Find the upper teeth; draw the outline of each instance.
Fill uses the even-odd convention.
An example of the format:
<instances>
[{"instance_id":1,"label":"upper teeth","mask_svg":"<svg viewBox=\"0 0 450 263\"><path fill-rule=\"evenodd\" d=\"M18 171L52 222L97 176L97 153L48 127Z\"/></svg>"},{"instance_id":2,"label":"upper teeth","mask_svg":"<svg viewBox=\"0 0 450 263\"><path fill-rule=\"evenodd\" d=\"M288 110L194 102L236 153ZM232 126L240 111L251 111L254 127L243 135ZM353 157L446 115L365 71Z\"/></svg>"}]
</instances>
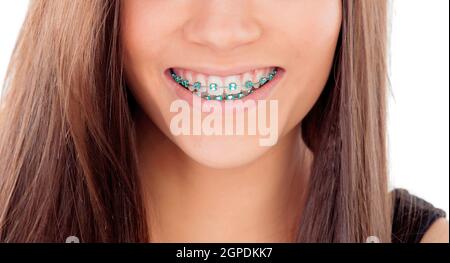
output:
<instances>
[{"instance_id":1,"label":"upper teeth","mask_svg":"<svg viewBox=\"0 0 450 263\"><path fill-rule=\"evenodd\" d=\"M182 86L188 89L202 98L216 100L223 100L240 99L252 93L254 89L258 89L274 78L277 73L277 68L265 68L267 69L256 70L252 72L248 72L238 75L234 75L225 77L209 76L191 71L185 70L171 69L171 74L173 79Z\"/></svg>"}]
</instances>

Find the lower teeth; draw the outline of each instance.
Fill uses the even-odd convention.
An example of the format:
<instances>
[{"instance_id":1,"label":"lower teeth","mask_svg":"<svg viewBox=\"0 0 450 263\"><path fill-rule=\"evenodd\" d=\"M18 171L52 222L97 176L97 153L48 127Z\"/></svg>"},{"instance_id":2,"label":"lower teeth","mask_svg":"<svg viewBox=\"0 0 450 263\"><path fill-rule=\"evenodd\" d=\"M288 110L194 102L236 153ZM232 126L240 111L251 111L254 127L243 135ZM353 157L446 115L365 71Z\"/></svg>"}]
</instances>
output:
<instances>
[{"instance_id":1,"label":"lower teeth","mask_svg":"<svg viewBox=\"0 0 450 263\"><path fill-rule=\"evenodd\" d=\"M179 76L171 69L171 75L174 81L178 83L181 86L189 90L198 96L204 99L209 100L216 100L216 101L241 99L253 93L255 89L258 89L265 85L269 82L275 77L277 73L276 67L268 76L263 77L257 82L247 81L244 85L244 90L239 93L235 94L228 94L224 93L220 95L212 95L207 92L200 92L201 87L213 90L217 90L218 85L212 82L208 87L202 86L200 82L191 83L187 80ZM231 90L235 90L239 87L235 83L231 83L226 87L221 87Z\"/></svg>"}]
</instances>

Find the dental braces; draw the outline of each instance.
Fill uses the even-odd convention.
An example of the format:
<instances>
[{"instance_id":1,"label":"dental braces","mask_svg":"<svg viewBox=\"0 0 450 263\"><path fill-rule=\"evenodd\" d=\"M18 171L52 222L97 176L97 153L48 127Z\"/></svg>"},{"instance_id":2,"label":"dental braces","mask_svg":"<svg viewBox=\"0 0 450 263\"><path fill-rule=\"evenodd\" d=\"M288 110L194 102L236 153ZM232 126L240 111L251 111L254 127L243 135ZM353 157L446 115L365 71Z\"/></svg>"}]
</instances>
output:
<instances>
[{"instance_id":1,"label":"dental braces","mask_svg":"<svg viewBox=\"0 0 450 263\"><path fill-rule=\"evenodd\" d=\"M171 68L171 75L174 81L183 87L191 91L198 96L203 98L207 100L215 100L219 101L224 100L230 100L241 99L246 96L252 93L255 89L259 89L270 81L274 79L278 71L275 67L267 76L261 77L258 82L254 82L250 80L245 82L243 86L238 85L234 82L230 83L226 86L219 87L217 83L211 83L207 86L201 85L200 81L192 84L187 79L183 79L180 75L179 77ZM224 90L234 91L240 87L246 89L236 94L228 94L224 92L222 95L211 95L208 93L204 91L202 95L201 89L204 88L208 89L212 91L217 91L217 89L221 88Z\"/></svg>"}]
</instances>

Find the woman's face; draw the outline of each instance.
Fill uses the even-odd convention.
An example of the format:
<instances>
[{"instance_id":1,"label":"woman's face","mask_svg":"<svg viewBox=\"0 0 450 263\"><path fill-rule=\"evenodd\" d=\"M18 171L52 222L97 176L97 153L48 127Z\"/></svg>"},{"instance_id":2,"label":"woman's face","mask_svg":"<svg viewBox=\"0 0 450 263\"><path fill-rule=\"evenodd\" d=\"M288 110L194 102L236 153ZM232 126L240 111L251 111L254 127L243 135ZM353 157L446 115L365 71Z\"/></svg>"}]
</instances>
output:
<instances>
[{"instance_id":1,"label":"woman's face","mask_svg":"<svg viewBox=\"0 0 450 263\"><path fill-rule=\"evenodd\" d=\"M277 137L279 143L288 134L296 128L317 100L328 78L332 64L341 25L342 12L341 0L122 0L122 31L121 39L124 47L125 71L130 88L142 110L168 138L194 160L211 167L222 168L238 167L254 160L270 149L271 143L262 144L262 138ZM238 117L227 120L225 107L229 103L236 114L244 114L244 134L237 132ZM170 126L189 129L182 135L176 134ZM254 135L247 127L255 120L254 115L257 119ZM186 112L190 113L186 122L180 121L181 112ZM250 105L258 101L265 102L265 109ZM211 127L218 133L208 134L205 127ZM201 116L200 125L195 124L194 116ZM230 123L234 124L234 130L224 131ZM176 108L182 101L187 108ZM268 121L264 126L260 119ZM178 110L171 113L171 107Z\"/></svg>"}]
</instances>

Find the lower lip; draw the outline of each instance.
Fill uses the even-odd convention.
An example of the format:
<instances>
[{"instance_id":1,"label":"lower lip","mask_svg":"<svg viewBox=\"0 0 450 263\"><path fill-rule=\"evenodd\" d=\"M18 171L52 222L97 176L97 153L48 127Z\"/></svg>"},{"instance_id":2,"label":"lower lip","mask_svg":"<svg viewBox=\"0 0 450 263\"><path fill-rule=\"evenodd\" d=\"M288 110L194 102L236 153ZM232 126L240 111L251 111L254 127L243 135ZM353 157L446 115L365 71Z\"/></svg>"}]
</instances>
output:
<instances>
[{"instance_id":1,"label":"lower lip","mask_svg":"<svg viewBox=\"0 0 450 263\"><path fill-rule=\"evenodd\" d=\"M210 106L218 103L223 104L227 103L231 108L239 109L247 100L252 100L256 101L261 100L266 100L270 95L285 73L284 69L277 68L277 73L273 79L260 88L255 90L250 94L241 99L216 101L214 100L207 100L199 97L177 83L173 81L172 77L170 73L170 69L166 70L164 74L168 85L178 98L184 100L191 106L196 106L193 103L193 98L196 97L201 101L201 106ZM252 108L256 103L250 103L247 109Z\"/></svg>"}]
</instances>

